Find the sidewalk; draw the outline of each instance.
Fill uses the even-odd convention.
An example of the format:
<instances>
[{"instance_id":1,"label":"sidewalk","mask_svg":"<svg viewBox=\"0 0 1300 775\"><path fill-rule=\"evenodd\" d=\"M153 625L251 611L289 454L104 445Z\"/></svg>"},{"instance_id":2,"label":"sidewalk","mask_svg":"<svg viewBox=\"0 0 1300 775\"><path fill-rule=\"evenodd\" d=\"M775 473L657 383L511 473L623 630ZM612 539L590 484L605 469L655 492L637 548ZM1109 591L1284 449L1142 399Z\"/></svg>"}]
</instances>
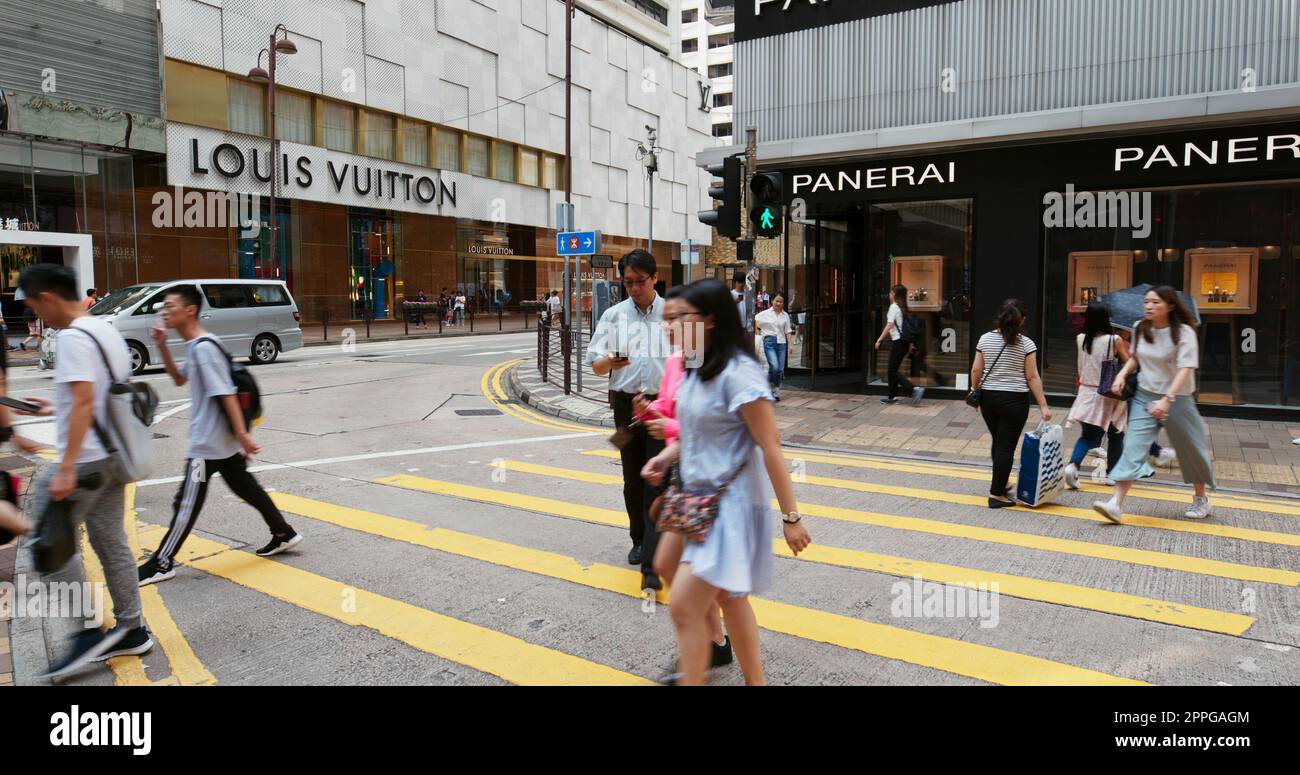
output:
<instances>
[{"instance_id":1,"label":"sidewalk","mask_svg":"<svg viewBox=\"0 0 1300 775\"><path fill-rule=\"evenodd\" d=\"M10 622L7 613L0 616L0 687L14 685L14 670ZM0 470L19 476L24 492L28 484L27 480L33 471L33 466L29 460L18 455L0 456ZM13 581L18 551L18 540L0 549L0 583Z\"/></svg>"},{"instance_id":2,"label":"sidewalk","mask_svg":"<svg viewBox=\"0 0 1300 775\"><path fill-rule=\"evenodd\" d=\"M991 439L978 412L959 400L925 400L918 408L905 403L885 407L875 395L845 395L783 389L776 416L783 440L790 444L858 452L878 452L933 461L988 464ZM1207 418L1218 484L1223 487L1300 495L1300 446L1291 442L1300 435L1300 418L1293 423ZM612 413L607 405L585 398L563 395L563 390L542 383L532 359L512 369L508 379L513 393L540 411L567 419L613 427ZM1157 470L1156 481L1182 483L1181 474L1176 463ZM1068 453L1080 433L1077 424L1065 429L1065 446ZM1089 457L1081 469L1089 477L1097 461ZM1031 428L1041 419L1036 408L1032 409L1027 427ZM1068 408L1054 408L1057 423L1062 423Z\"/></svg>"}]
</instances>

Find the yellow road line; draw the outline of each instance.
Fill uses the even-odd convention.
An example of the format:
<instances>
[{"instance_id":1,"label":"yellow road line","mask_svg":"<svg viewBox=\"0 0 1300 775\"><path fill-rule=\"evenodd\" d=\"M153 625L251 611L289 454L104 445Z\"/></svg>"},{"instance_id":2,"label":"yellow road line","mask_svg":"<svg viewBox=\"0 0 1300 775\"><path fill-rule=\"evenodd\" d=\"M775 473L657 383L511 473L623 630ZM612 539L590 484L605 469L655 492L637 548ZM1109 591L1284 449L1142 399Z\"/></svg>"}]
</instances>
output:
<instances>
[{"instance_id":1,"label":"yellow road line","mask_svg":"<svg viewBox=\"0 0 1300 775\"><path fill-rule=\"evenodd\" d=\"M800 502L800 511L805 515L916 532L975 540L1032 549L1083 556L1226 578L1300 587L1300 572L1246 565L1183 555L989 528L978 527L914 517L892 515ZM597 480L588 478L611 476L516 461L502 461L507 468L541 475L599 483L616 483L605 479ZM439 482L438 493L455 496L462 490L481 491L488 499L497 491ZM390 483L404 478L399 476L378 481ZM415 489L428 489L430 485L414 486L400 484ZM588 520L609 523L607 517ZM604 509L614 515L623 513ZM773 499L773 508L780 508Z\"/></svg>"},{"instance_id":2,"label":"yellow road line","mask_svg":"<svg viewBox=\"0 0 1300 775\"><path fill-rule=\"evenodd\" d=\"M115 626L115 618L112 609L111 595L108 590L101 563L91 547L84 526L80 528L81 549L86 579L91 585L98 585L105 590L104 601L104 609L102 613L103 627L109 629ZM121 656L107 660L108 665L114 674L116 686L145 686L151 683L144 669L143 661L140 656Z\"/></svg>"},{"instance_id":3,"label":"yellow road line","mask_svg":"<svg viewBox=\"0 0 1300 775\"><path fill-rule=\"evenodd\" d=\"M1000 593L1013 597L1234 635L1245 633L1255 621L1252 617L1083 586L1044 580L814 544L795 559L888 574L908 578L919 575L927 580L959 586L976 587L981 583L998 584ZM450 484L408 475L399 475L380 480L386 484L499 505L554 516L625 528L627 520L623 511L590 507L565 501L474 487L446 486ZM301 514L292 504L314 503L286 495L282 503L277 492L277 504ZM784 541L778 539L773 542L774 552L781 557L795 558Z\"/></svg>"},{"instance_id":4,"label":"yellow road line","mask_svg":"<svg viewBox=\"0 0 1300 775\"><path fill-rule=\"evenodd\" d=\"M764 629L986 681L1008 685L1035 684L1143 685L1143 682L959 640L909 631L888 625L870 623L848 617L750 597L759 625ZM484 538L385 515L274 492L272 497L283 510L346 528L585 586L639 598L639 571L600 564L582 565L574 558Z\"/></svg>"},{"instance_id":5,"label":"yellow road line","mask_svg":"<svg viewBox=\"0 0 1300 775\"><path fill-rule=\"evenodd\" d=\"M516 359L493 366L483 374L480 385L483 395L499 410L515 419L552 430L572 431L592 433L601 433L603 429L569 423L558 419L549 417L517 404L507 403L511 400L501 383L502 375L511 367L526 359Z\"/></svg>"},{"instance_id":6,"label":"yellow road line","mask_svg":"<svg viewBox=\"0 0 1300 775\"><path fill-rule=\"evenodd\" d=\"M186 565L349 625L366 627L419 650L522 685L653 685L653 681L444 615L245 552L237 551L211 540L190 536L179 556Z\"/></svg>"},{"instance_id":7,"label":"yellow road line","mask_svg":"<svg viewBox=\"0 0 1300 775\"><path fill-rule=\"evenodd\" d=\"M213 685L218 681L199 659L173 619L163 600L157 585L150 585L140 588L141 602L145 621L152 635L164 652L176 681L182 685ZM141 557L141 540L137 529L135 506L136 486L131 484L126 487L125 500L125 516L127 533L133 557Z\"/></svg>"}]
</instances>

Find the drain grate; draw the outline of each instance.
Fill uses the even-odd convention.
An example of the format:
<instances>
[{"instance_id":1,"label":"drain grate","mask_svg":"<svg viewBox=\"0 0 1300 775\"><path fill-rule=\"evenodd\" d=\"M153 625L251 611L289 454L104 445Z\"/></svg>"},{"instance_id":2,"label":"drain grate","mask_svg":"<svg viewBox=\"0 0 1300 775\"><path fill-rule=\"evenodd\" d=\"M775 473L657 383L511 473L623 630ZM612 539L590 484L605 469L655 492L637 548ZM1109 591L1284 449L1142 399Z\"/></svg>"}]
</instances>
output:
<instances>
[{"instance_id":1,"label":"drain grate","mask_svg":"<svg viewBox=\"0 0 1300 775\"><path fill-rule=\"evenodd\" d=\"M499 409L458 409L454 412L459 416L494 416L503 414Z\"/></svg>"}]
</instances>

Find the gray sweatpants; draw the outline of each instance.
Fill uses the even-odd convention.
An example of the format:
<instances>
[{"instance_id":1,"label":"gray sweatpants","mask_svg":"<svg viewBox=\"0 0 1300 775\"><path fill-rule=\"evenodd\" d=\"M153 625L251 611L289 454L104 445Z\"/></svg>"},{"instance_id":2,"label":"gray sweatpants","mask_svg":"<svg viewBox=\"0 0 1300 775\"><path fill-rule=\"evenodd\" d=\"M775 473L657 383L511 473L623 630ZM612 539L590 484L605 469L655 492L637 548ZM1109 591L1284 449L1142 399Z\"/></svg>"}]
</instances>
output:
<instances>
[{"instance_id":1,"label":"gray sweatpants","mask_svg":"<svg viewBox=\"0 0 1300 775\"><path fill-rule=\"evenodd\" d=\"M132 628L143 625L137 565L130 546L125 524L125 485L111 476L106 459L77 465L78 479L91 472L98 472L104 480L100 487L92 491L76 490L70 498L74 504L71 514L74 530L81 524L85 524L90 544L102 565L117 624ZM26 511L33 520L39 520L49 500L48 485L58 466L50 464L40 472L31 488ZM44 576L43 581L82 584L86 581L80 541L78 539L77 552L62 569ZM64 631L83 628L84 622L79 618L67 620Z\"/></svg>"}]
</instances>

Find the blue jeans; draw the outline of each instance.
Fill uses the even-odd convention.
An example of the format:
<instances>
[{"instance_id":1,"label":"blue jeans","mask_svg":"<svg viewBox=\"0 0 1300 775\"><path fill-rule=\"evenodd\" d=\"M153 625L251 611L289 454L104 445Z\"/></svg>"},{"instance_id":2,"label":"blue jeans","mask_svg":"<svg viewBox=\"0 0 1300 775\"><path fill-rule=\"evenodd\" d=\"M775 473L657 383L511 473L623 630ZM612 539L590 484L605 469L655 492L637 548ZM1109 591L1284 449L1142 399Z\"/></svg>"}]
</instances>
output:
<instances>
[{"instance_id":1,"label":"blue jeans","mask_svg":"<svg viewBox=\"0 0 1300 775\"><path fill-rule=\"evenodd\" d=\"M783 375L786 365L788 344L784 343L778 343L776 336L765 336L763 340L765 354L769 368L769 381L772 388L777 389L781 387Z\"/></svg>"},{"instance_id":2,"label":"blue jeans","mask_svg":"<svg viewBox=\"0 0 1300 775\"><path fill-rule=\"evenodd\" d=\"M1099 426L1080 422L1082 433L1075 445L1069 462L1076 466L1080 465L1090 450L1100 446L1103 436L1108 438L1107 451L1107 470L1113 469L1122 456L1125 434L1117 429L1112 425L1105 431Z\"/></svg>"}]
</instances>

